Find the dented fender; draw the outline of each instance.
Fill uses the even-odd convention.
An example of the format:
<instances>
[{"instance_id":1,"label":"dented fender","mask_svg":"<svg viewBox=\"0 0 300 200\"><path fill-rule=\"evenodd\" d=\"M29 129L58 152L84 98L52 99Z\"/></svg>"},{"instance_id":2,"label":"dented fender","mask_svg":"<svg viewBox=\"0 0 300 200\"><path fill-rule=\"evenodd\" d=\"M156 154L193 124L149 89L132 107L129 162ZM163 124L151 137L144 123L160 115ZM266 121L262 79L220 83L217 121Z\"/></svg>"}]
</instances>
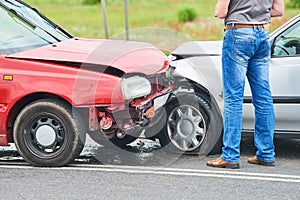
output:
<instances>
[{"instance_id":1,"label":"dented fender","mask_svg":"<svg viewBox=\"0 0 300 200\"><path fill-rule=\"evenodd\" d=\"M223 88L222 81L221 58L221 43L217 42L187 42L179 46L171 55L173 58L171 62L170 61L170 66L174 68L173 77L181 77L192 81L199 85L207 90L217 103L221 111L223 110Z\"/></svg>"}]
</instances>

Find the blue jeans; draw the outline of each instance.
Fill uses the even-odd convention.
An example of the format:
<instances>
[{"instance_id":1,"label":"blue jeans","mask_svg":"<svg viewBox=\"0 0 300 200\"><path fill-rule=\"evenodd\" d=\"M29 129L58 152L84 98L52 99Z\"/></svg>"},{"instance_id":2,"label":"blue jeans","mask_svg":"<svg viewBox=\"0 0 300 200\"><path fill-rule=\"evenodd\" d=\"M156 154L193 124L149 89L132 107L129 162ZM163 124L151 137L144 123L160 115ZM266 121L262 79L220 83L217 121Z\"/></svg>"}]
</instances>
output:
<instances>
[{"instance_id":1,"label":"blue jeans","mask_svg":"<svg viewBox=\"0 0 300 200\"><path fill-rule=\"evenodd\" d=\"M240 156L240 149L242 122L242 112L245 78L247 77L249 82L252 94L252 100L255 110L254 144L257 149L256 155L258 159L267 162L274 161L274 145L273 141L275 120L273 102L269 82L269 69L270 55L269 32L261 28L239 28L225 31L224 38L222 57L223 83L224 91L224 128L223 145L221 158L225 161L230 162L239 162Z\"/></svg>"}]
</instances>

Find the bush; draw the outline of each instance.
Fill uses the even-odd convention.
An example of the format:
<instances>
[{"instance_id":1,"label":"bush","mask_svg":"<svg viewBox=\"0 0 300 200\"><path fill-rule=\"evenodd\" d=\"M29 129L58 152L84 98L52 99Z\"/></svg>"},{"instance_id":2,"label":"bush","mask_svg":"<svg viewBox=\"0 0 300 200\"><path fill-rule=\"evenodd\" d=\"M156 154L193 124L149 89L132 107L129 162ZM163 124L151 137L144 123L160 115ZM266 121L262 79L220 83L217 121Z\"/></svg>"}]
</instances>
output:
<instances>
[{"instance_id":1,"label":"bush","mask_svg":"<svg viewBox=\"0 0 300 200\"><path fill-rule=\"evenodd\" d=\"M83 3L85 5L93 5L98 4L101 2L98 0L83 0L82 4Z\"/></svg>"},{"instance_id":2,"label":"bush","mask_svg":"<svg viewBox=\"0 0 300 200\"><path fill-rule=\"evenodd\" d=\"M195 9L191 8L187 8L180 10L178 13L178 18L180 22L186 22L193 21L197 16L197 11L196 13Z\"/></svg>"},{"instance_id":3,"label":"bush","mask_svg":"<svg viewBox=\"0 0 300 200\"><path fill-rule=\"evenodd\" d=\"M300 0L290 0L289 5L288 3L289 7L294 8L300 8Z\"/></svg>"}]
</instances>

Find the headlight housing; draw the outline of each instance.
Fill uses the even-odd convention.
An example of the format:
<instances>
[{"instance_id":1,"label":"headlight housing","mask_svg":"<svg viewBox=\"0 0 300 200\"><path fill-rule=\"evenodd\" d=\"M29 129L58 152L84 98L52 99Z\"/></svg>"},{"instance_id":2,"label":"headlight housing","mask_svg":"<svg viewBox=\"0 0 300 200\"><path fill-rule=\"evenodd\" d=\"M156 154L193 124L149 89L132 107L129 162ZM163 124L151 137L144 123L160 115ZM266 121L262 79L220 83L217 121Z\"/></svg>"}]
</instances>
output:
<instances>
[{"instance_id":1,"label":"headlight housing","mask_svg":"<svg viewBox=\"0 0 300 200\"><path fill-rule=\"evenodd\" d=\"M136 76L131 76L133 77L125 78L123 79L122 84L122 92L125 100L130 100L136 98L145 96L151 93L151 84L149 80L144 77Z\"/></svg>"}]
</instances>

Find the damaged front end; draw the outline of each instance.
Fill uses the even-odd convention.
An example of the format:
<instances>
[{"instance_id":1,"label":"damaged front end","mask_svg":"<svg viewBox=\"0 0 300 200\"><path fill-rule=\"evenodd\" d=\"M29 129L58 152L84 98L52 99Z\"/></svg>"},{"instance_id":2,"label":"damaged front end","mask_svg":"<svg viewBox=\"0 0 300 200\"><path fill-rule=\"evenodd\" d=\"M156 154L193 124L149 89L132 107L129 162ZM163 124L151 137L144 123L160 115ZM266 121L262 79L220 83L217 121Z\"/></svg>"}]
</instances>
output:
<instances>
[{"instance_id":1,"label":"damaged front end","mask_svg":"<svg viewBox=\"0 0 300 200\"><path fill-rule=\"evenodd\" d=\"M121 88L124 99L124 103L114 103L105 106L93 105L88 107L88 122L89 132L93 132L93 135L98 134L104 134L105 137L110 139L119 141L118 145L123 146L128 144L141 135L144 129L155 126L161 118L163 107L166 103L175 87L170 80L169 71L162 73L148 76L144 76L140 74L128 75L123 77L121 83ZM123 138L130 137L130 140ZM120 142L124 139L124 143Z\"/></svg>"}]
</instances>

